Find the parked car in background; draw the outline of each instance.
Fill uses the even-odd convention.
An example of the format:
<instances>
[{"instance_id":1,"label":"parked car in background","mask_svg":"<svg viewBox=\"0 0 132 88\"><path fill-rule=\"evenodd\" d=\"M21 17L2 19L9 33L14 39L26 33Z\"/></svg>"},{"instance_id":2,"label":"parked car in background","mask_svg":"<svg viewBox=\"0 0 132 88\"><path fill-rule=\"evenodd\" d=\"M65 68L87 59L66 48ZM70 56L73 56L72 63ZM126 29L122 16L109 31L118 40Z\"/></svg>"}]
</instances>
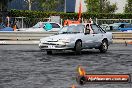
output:
<instances>
[{"instance_id":1,"label":"parked car in background","mask_svg":"<svg viewBox=\"0 0 132 88\"><path fill-rule=\"evenodd\" d=\"M110 43L112 43L112 33L109 32L107 33L99 26L95 24L85 24L87 25L82 24L78 24L78 25L65 26L61 29L57 35L55 35L48 37L42 38L40 39L39 48L42 50L46 50L47 54L52 54L52 51L55 50L71 50L75 51L76 54L80 54L82 49L94 49L92 48L98 49L101 51L99 52L105 53L107 50ZM89 31L93 30L93 33Z\"/></svg>"},{"instance_id":2,"label":"parked car in background","mask_svg":"<svg viewBox=\"0 0 132 88\"><path fill-rule=\"evenodd\" d=\"M62 27L63 26L58 23L52 22L38 22L37 24L30 28L23 28L17 29L17 31L21 31L34 32L38 32L41 31L39 32L48 31L59 31Z\"/></svg>"},{"instance_id":3,"label":"parked car in background","mask_svg":"<svg viewBox=\"0 0 132 88\"><path fill-rule=\"evenodd\" d=\"M126 31L127 32L132 31L132 24L128 23L115 23L111 24L107 25L109 24L103 24L100 26L106 30L104 31L111 32L122 32Z\"/></svg>"},{"instance_id":4,"label":"parked car in background","mask_svg":"<svg viewBox=\"0 0 132 88\"><path fill-rule=\"evenodd\" d=\"M119 29L124 28L127 26L132 24L128 23L122 22L124 23L114 23L109 25L110 29L110 30L115 31L113 30L118 31L124 31Z\"/></svg>"},{"instance_id":5,"label":"parked car in background","mask_svg":"<svg viewBox=\"0 0 132 88\"><path fill-rule=\"evenodd\" d=\"M132 32L132 24L123 24L122 27L120 27L117 29L123 32Z\"/></svg>"},{"instance_id":6,"label":"parked car in background","mask_svg":"<svg viewBox=\"0 0 132 88\"><path fill-rule=\"evenodd\" d=\"M103 25L99 25L107 32L121 32L121 31L117 29L113 29L113 26L116 26L113 24L109 24L111 25L105 24L101 24Z\"/></svg>"},{"instance_id":7,"label":"parked car in background","mask_svg":"<svg viewBox=\"0 0 132 88\"><path fill-rule=\"evenodd\" d=\"M13 28L9 27L6 27L4 24L0 23L0 31L14 31Z\"/></svg>"}]
</instances>

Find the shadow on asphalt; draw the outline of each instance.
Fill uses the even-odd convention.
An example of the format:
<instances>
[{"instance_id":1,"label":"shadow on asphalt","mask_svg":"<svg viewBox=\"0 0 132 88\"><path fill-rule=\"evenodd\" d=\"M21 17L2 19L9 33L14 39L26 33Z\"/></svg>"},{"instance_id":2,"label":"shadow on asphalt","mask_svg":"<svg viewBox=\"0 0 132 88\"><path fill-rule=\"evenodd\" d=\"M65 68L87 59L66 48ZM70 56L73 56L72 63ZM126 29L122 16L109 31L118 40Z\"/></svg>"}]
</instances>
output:
<instances>
[{"instance_id":1,"label":"shadow on asphalt","mask_svg":"<svg viewBox=\"0 0 132 88\"><path fill-rule=\"evenodd\" d=\"M96 51L94 50L95 51L89 50L91 51L82 51L81 54L77 55L76 53L71 51L72 52L68 51L70 52L66 51L62 52L52 52L54 53L50 56L74 56L85 55L89 55L102 54L106 54L110 52L103 53L99 53L101 52L97 50ZM44 54L48 55L46 53L46 52Z\"/></svg>"}]
</instances>

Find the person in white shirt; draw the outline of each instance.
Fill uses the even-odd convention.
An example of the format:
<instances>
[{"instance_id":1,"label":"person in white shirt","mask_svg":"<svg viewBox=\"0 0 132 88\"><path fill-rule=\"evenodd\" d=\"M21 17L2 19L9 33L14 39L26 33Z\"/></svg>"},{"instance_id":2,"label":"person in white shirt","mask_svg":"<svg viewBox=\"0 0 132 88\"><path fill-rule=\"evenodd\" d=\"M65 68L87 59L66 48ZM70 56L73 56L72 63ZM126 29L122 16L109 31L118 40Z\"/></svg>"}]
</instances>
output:
<instances>
[{"instance_id":1,"label":"person in white shirt","mask_svg":"<svg viewBox=\"0 0 132 88\"><path fill-rule=\"evenodd\" d=\"M88 33L92 34L95 32L93 31L90 23L89 22L86 26L86 30L87 30L91 31Z\"/></svg>"}]
</instances>

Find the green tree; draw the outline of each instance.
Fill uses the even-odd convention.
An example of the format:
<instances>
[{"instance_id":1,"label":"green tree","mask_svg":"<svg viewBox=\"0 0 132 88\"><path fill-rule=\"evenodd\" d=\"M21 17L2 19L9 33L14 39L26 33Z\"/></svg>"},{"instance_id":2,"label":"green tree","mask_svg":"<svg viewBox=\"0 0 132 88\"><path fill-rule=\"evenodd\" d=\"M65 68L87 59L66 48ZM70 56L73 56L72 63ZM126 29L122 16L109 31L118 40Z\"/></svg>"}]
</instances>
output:
<instances>
[{"instance_id":1,"label":"green tree","mask_svg":"<svg viewBox=\"0 0 132 88\"><path fill-rule=\"evenodd\" d=\"M125 6L125 13L132 13L132 0L127 0L127 4Z\"/></svg>"},{"instance_id":2,"label":"green tree","mask_svg":"<svg viewBox=\"0 0 132 88\"><path fill-rule=\"evenodd\" d=\"M110 1L106 0L85 0L85 2L87 5L87 11L91 13L114 13L117 9L117 5L116 4L112 4L111 6Z\"/></svg>"},{"instance_id":3,"label":"green tree","mask_svg":"<svg viewBox=\"0 0 132 88\"><path fill-rule=\"evenodd\" d=\"M61 5L64 4L64 0L38 0L40 5L40 7L44 8L41 10L50 11L55 11L59 8L57 7Z\"/></svg>"},{"instance_id":4,"label":"green tree","mask_svg":"<svg viewBox=\"0 0 132 88\"><path fill-rule=\"evenodd\" d=\"M99 0L85 0L85 2L87 5L86 4L87 8L87 12L94 13L98 12L97 13L99 12Z\"/></svg>"},{"instance_id":5,"label":"green tree","mask_svg":"<svg viewBox=\"0 0 132 88\"><path fill-rule=\"evenodd\" d=\"M100 9L100 12L104 13L102 12L107 13L113 13L117 10L117 6L116 3L111 5L110 2L111 1L103 0L102 7L102 9Z\"/></svg>"}]
</instances>

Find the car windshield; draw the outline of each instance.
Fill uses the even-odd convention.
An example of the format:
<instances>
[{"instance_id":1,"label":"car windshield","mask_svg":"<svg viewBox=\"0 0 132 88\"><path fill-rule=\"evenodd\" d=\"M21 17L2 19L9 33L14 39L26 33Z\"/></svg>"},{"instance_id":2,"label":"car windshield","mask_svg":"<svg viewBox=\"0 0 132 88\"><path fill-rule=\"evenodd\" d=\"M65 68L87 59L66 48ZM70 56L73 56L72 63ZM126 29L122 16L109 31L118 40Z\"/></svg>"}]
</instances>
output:
<instances>
[{"instance_id":1,"label":"car windshield","mask_svg":"<svg viewBox=\"0 0 132 88\"><path fill-rule=\"evenodd\" d=\"M59 34L72 33L83 33L84 29L84 25L76 25L78 26L73 25L71 26L66 26L62 28L59 32Z\"/></svg>"},{"instance_id":2,"label":"car windshield","mask_svg":"<svg viewBox=\"0 0 132 88\"><path fill-rule=\"evenodd\" d=\"M121 24L113 24L110 26L117 27Z\"/></svg>"},{"instance_id":3,"label":"car windshield","mask_svg":"<svg viewBox=\"0 0 132 88\"><path fill-rule=\"evenodd\" d=\"M113 29L117 29L120 25L119 23L116 23L108 25L113 27Z\"/></svg>"}]
</instances>

